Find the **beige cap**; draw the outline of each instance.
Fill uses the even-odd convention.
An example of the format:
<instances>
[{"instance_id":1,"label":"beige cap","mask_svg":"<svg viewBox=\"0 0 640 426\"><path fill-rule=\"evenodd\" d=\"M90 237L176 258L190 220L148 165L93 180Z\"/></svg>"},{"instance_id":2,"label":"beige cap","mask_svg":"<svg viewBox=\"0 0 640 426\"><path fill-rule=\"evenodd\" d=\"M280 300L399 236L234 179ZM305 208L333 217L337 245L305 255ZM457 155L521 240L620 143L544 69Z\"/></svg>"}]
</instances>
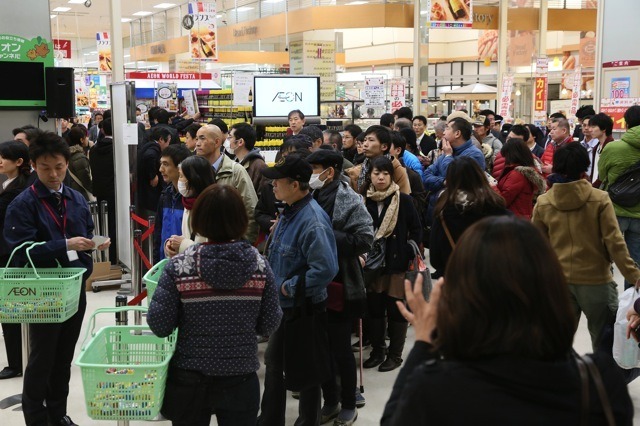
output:
<instances>
[{"instance_id":1,"label":"beige cap","mask_svg":"<svg viewBox=\"0 0 640 426\"><path fill-rule=\"evenodd\" d=\"M466 120L470 123L473 123L474 121L469 115L461 111L454 111L454 112L450 114L447 118L447 123L456 118L462 118Z\"/></svg>"}]
</instances>

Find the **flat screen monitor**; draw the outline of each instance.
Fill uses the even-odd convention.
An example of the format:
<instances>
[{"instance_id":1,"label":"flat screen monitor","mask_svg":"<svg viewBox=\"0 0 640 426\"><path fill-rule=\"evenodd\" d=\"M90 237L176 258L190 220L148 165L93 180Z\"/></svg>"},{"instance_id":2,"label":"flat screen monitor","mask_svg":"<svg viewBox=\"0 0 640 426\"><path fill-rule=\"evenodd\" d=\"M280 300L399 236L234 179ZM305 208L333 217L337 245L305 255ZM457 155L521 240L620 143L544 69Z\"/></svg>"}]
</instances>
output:
<instances>
[{"instance_id":1,"label":"flat screen monitor","mask_svg":"<svg viewBox=\"0 0 640 426\"><path fill-rule=\"evenodd\" d=\"M0 61L0 81L4 82L0 95L0 108L34 109L38 109L46 106L45 77L45 63L37 62L28 63L24 62L6 62Z\"/></svg>"},{"instance_id":2,"label":"flat screen monitor","mask_svg":"<svg viewBox=\"0 0 640 426\"><path fill-rule=\"evenodd\" d=\"M253 92L254 103L253 107L254 117L287 117L289 112L297 109L303 112L307 116L320 116L320 78L316 76L268 76L254 76L254 94Z\"/></svg>"}]
</instances>

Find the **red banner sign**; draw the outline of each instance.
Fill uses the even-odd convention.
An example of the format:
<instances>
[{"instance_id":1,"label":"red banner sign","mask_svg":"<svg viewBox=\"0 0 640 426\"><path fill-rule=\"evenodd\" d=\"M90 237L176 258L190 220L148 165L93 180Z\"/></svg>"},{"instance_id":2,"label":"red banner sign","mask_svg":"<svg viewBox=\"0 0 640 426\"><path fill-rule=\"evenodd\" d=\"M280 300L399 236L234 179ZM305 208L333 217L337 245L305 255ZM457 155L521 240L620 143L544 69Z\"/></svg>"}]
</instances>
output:
<instances>
[{"instance_id":1,"label":"red banner sign","mask_svg":"<svg viewBox=\"0 0 640 426\"><path fill-rule=\"evenodd\" d=\"M212 80L212 73L191 73L169 72L166 73L162 72L131 72L126 74L126 78L131 80L134 79L146 79L169 80Z\"/></svg>"},{"instance_id":2,"label":"red banner sign","mask_svg":"<svg viewBox=\"0 0 640 426\"><path fill-rule=\"evenodd\" d=\"M71 59L71 40L53 39L54 51L56 59Z\"/></svg>"},{"instance_id":3,"label":"red banner sign","mask_svg":"<svg viewBox=\"0 0 640 426\"><path fill-rule=\"evenodd\" d=\"M534 107L534 111L539 112L546 112L547 96L547 77L536 77L535 80Z\"/></svg>"}]
</instances>

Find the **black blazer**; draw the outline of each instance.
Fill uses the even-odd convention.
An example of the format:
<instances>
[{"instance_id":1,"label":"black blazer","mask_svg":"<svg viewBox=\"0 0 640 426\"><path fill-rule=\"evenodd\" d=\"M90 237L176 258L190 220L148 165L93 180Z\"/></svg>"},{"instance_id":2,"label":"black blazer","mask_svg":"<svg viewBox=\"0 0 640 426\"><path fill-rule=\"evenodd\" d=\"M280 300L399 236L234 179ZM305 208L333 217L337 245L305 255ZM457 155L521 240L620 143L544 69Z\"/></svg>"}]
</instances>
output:
<instances>
[{"instance_id":1,"label":"black blazer","mask_svg":"<svg viewBox=\"0 0 640 426\"><path fill-rule=\"evenodd\" d=\"M27 183L28 178L23 175L19 175L16 179L9 184L6 189L0 191L0 230L4 229L4 225L6 214L8 207L13 200L28 186ZM6 240L3 234L0 237L0 267L5 267L10 253Z\"/></svg>"}]
</instances>

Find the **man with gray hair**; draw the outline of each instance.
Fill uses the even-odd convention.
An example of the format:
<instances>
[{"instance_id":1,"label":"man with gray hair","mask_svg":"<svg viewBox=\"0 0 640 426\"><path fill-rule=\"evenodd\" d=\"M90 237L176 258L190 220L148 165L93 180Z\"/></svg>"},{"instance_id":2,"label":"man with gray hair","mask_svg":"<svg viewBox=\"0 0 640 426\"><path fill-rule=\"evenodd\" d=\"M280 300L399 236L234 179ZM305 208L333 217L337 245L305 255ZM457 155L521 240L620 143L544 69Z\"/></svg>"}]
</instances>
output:
<instances>
[{"instance_id":1,"label":"man with gray hair","mask_svg":"<svg viewBox=\"0 0 640 426\"><path fill-rule=\"evenodd\" d=\"M405 128L411 129L412 125L411 120L410 120L406 118L399 118L394 122L393 129L395 131L399 131Z\"/></svg>"}]
</instances>

